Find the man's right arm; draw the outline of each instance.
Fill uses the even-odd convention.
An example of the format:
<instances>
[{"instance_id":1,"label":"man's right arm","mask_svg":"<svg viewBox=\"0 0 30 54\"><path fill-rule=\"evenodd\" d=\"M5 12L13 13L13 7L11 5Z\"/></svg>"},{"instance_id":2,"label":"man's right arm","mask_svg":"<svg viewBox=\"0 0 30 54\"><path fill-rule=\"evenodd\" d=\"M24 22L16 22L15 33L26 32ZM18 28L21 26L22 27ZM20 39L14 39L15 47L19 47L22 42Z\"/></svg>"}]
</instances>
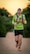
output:
<instances>
[{"instance_id":1,"label":"man's right arm","mask_svg":"<svg viewBox=\"0 0 30 54\"><path fill-rule=\"evenodd\" d=\"M16 16L13 16L12 23L15 27L16 26L15 17Z\"/></svg>"},{"instance_id":2,"label":"man's right arm","mask_svg":"<svg viewBox=\"0 0 30 54\"><path fill-rule=\"evenodd\" d=\"M12 24L14 24L15 19L15 15L14 17L13 15Z\"/></svg>"}]
</instances>

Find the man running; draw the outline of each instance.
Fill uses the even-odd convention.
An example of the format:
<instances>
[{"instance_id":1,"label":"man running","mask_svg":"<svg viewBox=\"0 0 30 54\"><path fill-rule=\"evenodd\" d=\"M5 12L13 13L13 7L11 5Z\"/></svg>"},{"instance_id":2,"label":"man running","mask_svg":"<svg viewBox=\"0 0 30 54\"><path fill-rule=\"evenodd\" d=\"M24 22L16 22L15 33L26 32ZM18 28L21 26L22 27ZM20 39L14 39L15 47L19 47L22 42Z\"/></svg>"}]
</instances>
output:
<instances>
[{"instance_id":1,"label":"man running","mask_svg":"<svg viewBox=\"0 0 30 54\"><path fill-rule=\"evenodd\" d=\"M12 23L14 26L14 31L15 35L16 47L18 47L18 50L21 50L22 39L23 35L24 28L24 24L28 23L27 22L25 18L25 15L23 14L21 14L21 8L18 8L17 12L13 17Z\"/></svg>"}]
</instances>

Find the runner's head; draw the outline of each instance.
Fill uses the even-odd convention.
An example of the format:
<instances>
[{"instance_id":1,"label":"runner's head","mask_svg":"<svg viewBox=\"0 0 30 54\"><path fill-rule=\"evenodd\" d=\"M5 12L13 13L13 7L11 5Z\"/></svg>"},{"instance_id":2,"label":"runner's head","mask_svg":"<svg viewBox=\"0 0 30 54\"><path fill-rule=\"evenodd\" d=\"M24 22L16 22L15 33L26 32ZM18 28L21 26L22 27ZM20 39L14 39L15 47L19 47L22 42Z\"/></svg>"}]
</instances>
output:
<instances>
[{"instance_id":1,"label":"runner's head","mask_svg":"<svg viewBox=\"0 0 30 54\"><path fill-rule=\"evenodd\" d=\"M18 8L17 13L20 14L21 12L21 8Z\"/></svg>"}]
</instances>

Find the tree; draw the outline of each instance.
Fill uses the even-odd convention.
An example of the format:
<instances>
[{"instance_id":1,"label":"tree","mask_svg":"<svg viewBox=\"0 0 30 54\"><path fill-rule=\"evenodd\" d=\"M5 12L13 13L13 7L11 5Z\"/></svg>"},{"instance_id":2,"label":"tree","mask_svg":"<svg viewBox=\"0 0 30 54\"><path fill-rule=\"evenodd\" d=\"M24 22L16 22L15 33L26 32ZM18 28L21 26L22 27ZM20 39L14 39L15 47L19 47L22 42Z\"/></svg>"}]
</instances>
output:
<instances>
[{"instance_id":1,"label":"tree","mask_svg":"<svg viewBox=\"0 0 30 54\"><path fill-rule=\"evenodd\" d=\"M25 9L24 8L22 13L25 14L27 21L27 25L25 27L25 37L30 37L30 3Z\"/></svg>"},{"instance_id":2,"label":"tree","mask_svg":"<svg viewBox=\"0 0 30 54\"><path fill-rule=\"evenodd\" d=\"M12 18L11 15L6 9L2 8L0 8L0 36L5 36L8 31L11 31L12 27L12 23L11 25L12 22Z\"/></svg>"},{"instance_id":3,"label":"tree","mask_svg":"<svg viewBox=\"0 0 30 54\"><path fill-rule=\"evenodd\" d=\"M8 17L8 16L12 14L10 13L4 8L0 8L0 15L3 16L4 16L4 15Z\"/></svg>"}]
</instances>

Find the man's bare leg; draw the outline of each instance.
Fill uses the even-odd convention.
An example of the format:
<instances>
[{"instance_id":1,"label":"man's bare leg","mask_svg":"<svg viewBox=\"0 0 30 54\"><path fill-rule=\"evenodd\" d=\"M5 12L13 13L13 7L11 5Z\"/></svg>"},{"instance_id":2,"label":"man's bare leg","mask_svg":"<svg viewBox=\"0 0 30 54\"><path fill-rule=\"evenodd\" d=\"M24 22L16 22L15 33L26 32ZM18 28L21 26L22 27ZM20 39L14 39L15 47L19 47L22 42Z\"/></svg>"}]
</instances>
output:
<instances>
[{"instance_id":1,"label":"man's bare leg","mask_svg":"<svg viewBox=\"0 0 30 54\"><path fill-rule=\"evenodd\" d=\"M18 46L18 50L21 50L22 40L23 35L19 35L19 39Z\"/></svg>"},{"instance_id":2,"label":"man's bare leg","mask_svg":"<svg viewBox=\"0 0 30 54\"><path fill-rule=\"evenodd\" d=\"M15 36L16 47L18 47L19 36L17 36L19 35Z\"/></svg>"}]
</instances>

